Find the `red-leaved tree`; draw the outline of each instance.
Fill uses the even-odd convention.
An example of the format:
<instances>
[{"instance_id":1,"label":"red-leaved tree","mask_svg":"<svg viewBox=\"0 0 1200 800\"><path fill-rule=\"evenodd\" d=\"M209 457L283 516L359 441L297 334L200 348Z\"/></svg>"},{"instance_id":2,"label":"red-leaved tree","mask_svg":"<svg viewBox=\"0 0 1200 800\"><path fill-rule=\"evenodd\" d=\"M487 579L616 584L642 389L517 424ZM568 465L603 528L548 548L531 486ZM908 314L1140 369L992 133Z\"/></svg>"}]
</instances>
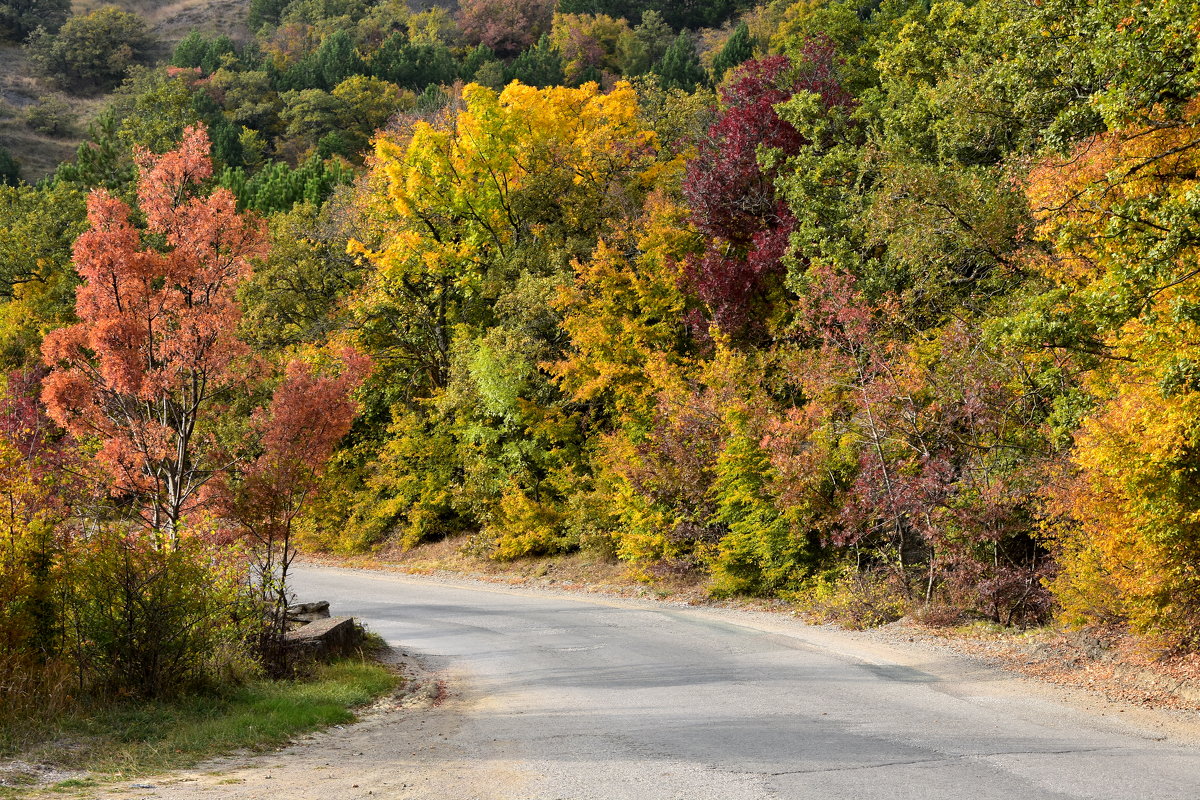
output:
<instances>
[{"instance_id":1,"label":"red-leaved tree","mask_svg":"<svg viewBox=\"0 0 1200 800\"><path fill-rule=\"evenodd\" d=\"M339 375L324 374L300 360L288 364L283 382L276 389L269 404L256 410L250 424L258 455L214 483L216 513L233 528L236 536L248 541L251 560L250 585L263 612L264 623L259 645L266 666L282 674L288 666L282 646L288 601L288 572L296 552L294 542L295 522L319 487L321 478L336 445L349 431L357 410L351 395L370 371L370 359L349 348L342 353Z\"/></svg>"},{"instance_id":2,"label":"red-leaved tree","mask_svg":"<svg viewBox=\"0 0 1200 800\"><path fill-rule=\"evenodd\" d=\"M691 222L708 240L704 253L688 259L683 268L689 287L706 306L711 320L725 333L736 335L746 330L754 316L754 301L765 291L771 277L782 272L781 261L787 251L795 219L775 190L775 171L760 169L757 153L765 147L791 156L807 143L793 125L779 117L774 107L803 91L817 94L826 108L851 105L852 98L837 81L835 48L827 40L815 39L808 41L796 63L785 56L768 57L742 65L720 95L724 112L712 126L698 156L689 164L683 188L691 213Z\"/></svg>"},{"instance_id":3,"label":"red-leaved tree","mask_svg":"<svg viewBox=\"0 0 1200 800\"><path fill-rule=\"evenodd\" d=\"M222 447L202 427L242 380L248 348L235 336L240 313L234 297L237 283L250 272L252 258L265 254L267 240L262 222L237 212L234 195L222 188L203 194L202 183L212 175L209 139L203 127L188 127L178 148L161 156L139 151L137 197L144 227L132 207L105 190L93 190L87 203L90 228L75 243L73 260L84 283L77 289L77 324L54 331L43 342L43 356L52 369L44 384L43 397L50 417L78 438L95 437L101 442L96 462L107 474L113 495L133 497L141 518L164 546L176 544L181 520L198 499L200 489L221 466Z\"/></svg>"}]
</instances>

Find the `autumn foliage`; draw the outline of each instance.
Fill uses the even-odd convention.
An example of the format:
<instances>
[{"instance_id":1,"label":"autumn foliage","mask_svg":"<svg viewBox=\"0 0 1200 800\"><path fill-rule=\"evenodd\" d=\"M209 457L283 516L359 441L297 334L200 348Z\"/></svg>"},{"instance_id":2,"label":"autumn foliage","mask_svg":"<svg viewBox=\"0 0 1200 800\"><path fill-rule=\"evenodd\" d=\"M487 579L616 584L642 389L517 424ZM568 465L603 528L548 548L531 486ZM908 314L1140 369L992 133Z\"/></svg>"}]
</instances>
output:
<instances>
[{"instance_id":1,"label":"autumn foliage","mask_svg":"<svg viewBox=\"0 0 1200 800\"><path fill-rule=\"evenodd\" d=\"M1196 569L1200 562L1195 481L1199 387L1193 354L1197 343L1195 245L1177 232L1181 220L1192 211L1191 182L1179 176L1197 174L1195 109L1189 105L1184 119L1175 124L1109 132L1079 146L1069 159L1047 159L1032 172L1027 188L1044 236L1056 245L1050 256L1037 266L1063 285L1071 286L1085 302L1075 318L1088 335L1088 346L1104 356L1085 380L1096 404L1077 432L1073 466L1054 485L1048 496L1059 515L1050 531L1063 569L1055 585L1067 612L1077 619L1128 623L1161 643L1192 648L1200 639L1200 607L1196 603Z\"/></svg>"},{"instance_id":2,"label":"autumn foliage","mask_svg":"<svg viewBox=\"0 0 1200 800\"><path fill-rule=\"evenodd\" d=\"M145 228L135 225L132 208L104 190L95 191L88 199L89 230L75 242L75 263L84 282L77 294L76 310L81 322L52 332L43 345L44 358L56 368L47 378L43 394L50 417L77 437L97 436L101 443L96 462L111 476L113 492L150 498L142 518L151 529L171 540L222 456L214 436L202 427L217 403L226 402L246 368L240 363L249 351L235 335L239 312L233 298L238 282L249 274L251 259L266 252L263 226L237 213L235 198L223 188L204 196L195 191L212 173L205 130L189 128L178 150L158 158L142 152L137 197Z\"/></svg>"},{"instance_id":3,"label":"autumn foliage","mask_svg":"<svg viewBox=\"0 0 1200 800\"><path fill-rule=\"evenodd\" d=\"M815 616L868 626L910 614L930 623L1079 624L1126 630L1165 650L1194 650L1200 642L1198 446L1200 309L1196 265L1199 73L1193 8L1178 4L956 2L849 5L813 2L642 9L627 3L468 2L415 14L403 4L309 4L254 0L257 47L195 34L178 46L172 72L139 72L75 158L42 186L0 187L0 362L10 376L0 416L0 488L7 502L0 594L11 675L38 667L48 688L65 663L88 663L96 687L122 670L156 693L208 673L156 674L116 630L195 629L163 663L197 647L238 650L279 675L288 567L300 546L354 552L447 540L474 557L509 560L577 552L621 562L636 579L782 599ZM169 624L116 610L95 586L138 586L145 605L170 609Z\"/></svg>"},{"instance_id":4,"label":"autumn foliage","mask_svg":"<svg viewBox=\"0 0 1200 800\"><path fill-rule=\"evenodd\" d=\"M553 0L470 0L459 4L458 21L465 35L477 43L490 48L502 56L516 55L532 45L543 35L548 33L555 6Z\"/></svg>"},{"instance_id":5,"label":"autumn foliage","mask_svg":"<svg viewBox=\"0 0 1200 800\"><path fill-rule=\"evenodd\" d=\"M161 696L203 685L216 672L254 663L281 674L288 663L281 645L294 520L312 496L337 442L347 433L358 408L349 397L369 369L369 362L346 347L321 371L294 357L272 392L273 368L238 335L241 312L237 294L269 247L263 222L237 210L236 198L225 189L206 190L212 171L207 133L188 127L178 148L161 155L138 151L137 208L101 189L88 196L88 229L74 243L74 259L82 282L76 292L77 323L52 331L42 344L48 372L10 377L0 430L8 460L0 466L11 500L10 541L3 560L4 602L15 622L2 631L18 653L39 653L48 676L59 661L70 660L96 689Z\"/></svg>"},{"instance_id":6,"label":"autumn foliage","mask_svg":"<svg viewBox=\"0 0 1200 800\"><path fill-rule=\"evenodd\" d=\"M683 190L692 212L691 222L707 239L705 253L687 260L685 271L692 288L707 307L711 321L727 334L741 334L753 318L760 324L766 293L782 274L795 219L775 190L775 170L759 168L760 151L774 151L785 157L796 153L807 142L792 124L780 118L774 107L799 93L813 93L824 107L849 106L853 100L837 81L835 52L831 42L815 39L807 43L795 62L783 55L751 62L739 68L721 92L723 114L711 127L697 157L689 163Z\"/></svg>"}]
</instances>

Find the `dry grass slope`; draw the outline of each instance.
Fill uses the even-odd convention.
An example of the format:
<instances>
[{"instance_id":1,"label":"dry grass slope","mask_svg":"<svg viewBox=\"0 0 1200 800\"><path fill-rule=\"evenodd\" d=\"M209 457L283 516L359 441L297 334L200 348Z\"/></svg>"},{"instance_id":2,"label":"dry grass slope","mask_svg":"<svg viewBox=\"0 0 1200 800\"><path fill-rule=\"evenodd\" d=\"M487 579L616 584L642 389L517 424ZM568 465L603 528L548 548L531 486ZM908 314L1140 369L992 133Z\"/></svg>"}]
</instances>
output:
<instances>
[{"instance_id":1,"label":"dry grass slope","mask_svg":"<svg viewBox=\"0 0 1200 800\"><path fill-rule=\"evenodd\" d=\"M21 162L23 178L33 181L51 172L58 163L72 156L80 140L79 136L86 128L86 122L101 108L101 98L69 98L70 109L80 121L73 135L60 137L37 133L26 124L25 114L40 101L53 93L53 89L35 74L21 47L4 43L0 48L0 146L8 149Z\"/></svg>"},{"instance_id":2,"label":"dry grass slope","mask_svg":"<svg viewBox=\"0 0 1200 800\"><path fill-rule=\"evenodd\" d=\"M36 75L23 49L18 45L0 44L0 147L6 148L21 162L23 179L33 182L53 171L57 164L73 155L89 123L106 103L107 96L87 97L64 96L75 119L74 129L69 135L48 136L31 129L25 121L25 115L30 108L56 92L49 83ZM141 15L161 44L159 56L166 59L175 43L194 30L215 34L225 34L237 41L247 41L251 36L245 22L249 0L178 0L169 4L150 0L80 0L72 6L75 13L87 13L100 7L112 5Z\"/></svg>"}]
</instances>

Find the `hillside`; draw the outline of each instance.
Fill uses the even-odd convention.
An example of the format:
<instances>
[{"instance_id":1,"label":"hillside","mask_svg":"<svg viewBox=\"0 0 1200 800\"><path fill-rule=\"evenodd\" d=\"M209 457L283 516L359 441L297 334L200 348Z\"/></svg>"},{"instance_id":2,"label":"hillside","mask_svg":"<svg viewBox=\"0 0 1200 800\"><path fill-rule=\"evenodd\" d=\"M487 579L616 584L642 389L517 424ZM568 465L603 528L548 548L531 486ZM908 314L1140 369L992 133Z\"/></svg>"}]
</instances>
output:
<instances>
[{"instance_id":1,"label":"hillside","mask_svg":"<svg viewBox=\"0 0 1200 800\"><path fill-rule=\"evenodd\" d=\"M23 177L32 181L52 172L58 163L71 157L82 138L82 131L86 129L86 123L103 103L103 98L69 98L55 91L36 75L21 47L10 44L0 44L0 146L8 149L21 163ZM47 135L31 129L25 119L25 113L49 96L57 98L68 107L76 120L72 131L59 135Z\"/></svg>"},{"instance_id":2,"label":"hillside","mask_svg":"<svg viewBox=\"0 0 1200 800\"><path fill-rule=\"evenodd\" d=\"M85 96L61 92L49 81L38 75L23 48L18 45L0 42L0 148L7 148L21 164L23 177L31 183L50 173L63 161L70 159L85 136L89 124L110 98L105 94ZM111 2L75 2L74 13L83 13L105 6L115 6L143 16L157 45L156 57L166 59L175 43L192 31L215 35L225 34L242 43L251 36L246 24L247 0L182 0L167 5L126 0ZM59 104L65 109L66 129L52 134L41 133L27 124L26 117L30 110L46 100Z\"/></svg>"}]
</instances>

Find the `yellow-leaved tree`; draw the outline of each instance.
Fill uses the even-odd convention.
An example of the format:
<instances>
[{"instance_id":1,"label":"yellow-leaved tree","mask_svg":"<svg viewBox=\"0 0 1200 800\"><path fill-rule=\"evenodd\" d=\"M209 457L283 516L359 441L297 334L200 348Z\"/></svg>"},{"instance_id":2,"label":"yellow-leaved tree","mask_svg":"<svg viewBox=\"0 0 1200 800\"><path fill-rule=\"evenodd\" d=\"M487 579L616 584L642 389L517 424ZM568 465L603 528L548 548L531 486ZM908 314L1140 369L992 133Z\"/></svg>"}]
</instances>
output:
<instances>
[{"instance_id":1,"label":"yellow-leaved tree","mask_svg":"<svg viewBox=\"0 0 1200 800\"><path fill-rule=\"evenodd\" d=\"M482 529L480 549L504 558L574 546L574 520L588 514L565 506L590 479L584 447L586 420L574 412L541 365L559 360L564 343L553 299L573 278L572 262L589 256L600 239L624 228L627 220L641 213L647 194L670 167L659 157L656 136L638 117L638 95L625 82L604 93L597 84L539 89L514 82L500 92L471 83L441 119L417 122L399 134L381 136L361 204L375 220L375 237L350 244L375 273L352 303L364 347L383 363L392 424L364 483L352 522L368 541L396 532L408 544L462 530Z\"/></svg>"},{"instance_id":2,"label":"yellow-leaved tree","mask_svg":"<svg viewBox=\"0 0 1200 800\"><path fill-rule=\"evenodd\" d=\"M1039 234L1054 246L1039 268L1057 284L1057 301L1048 307L1047 345L1072 349L1091 363L1085 382L1091 406L1076 437L1072 469L1049 493L1056 521L1049 527L1061 570L1053 586L1066 612L1078 622L1124 623L1168 646L1194 646L1200 638L1200 355L1200 272L1195 220L1200 209L1196 178L1200 173L1200 125L1194 104L1183 120L1099 135L1079 147L1067 161L1046 162L1031 173L1028 194L1040 220Z\"/></svg>"}]
</instances>

